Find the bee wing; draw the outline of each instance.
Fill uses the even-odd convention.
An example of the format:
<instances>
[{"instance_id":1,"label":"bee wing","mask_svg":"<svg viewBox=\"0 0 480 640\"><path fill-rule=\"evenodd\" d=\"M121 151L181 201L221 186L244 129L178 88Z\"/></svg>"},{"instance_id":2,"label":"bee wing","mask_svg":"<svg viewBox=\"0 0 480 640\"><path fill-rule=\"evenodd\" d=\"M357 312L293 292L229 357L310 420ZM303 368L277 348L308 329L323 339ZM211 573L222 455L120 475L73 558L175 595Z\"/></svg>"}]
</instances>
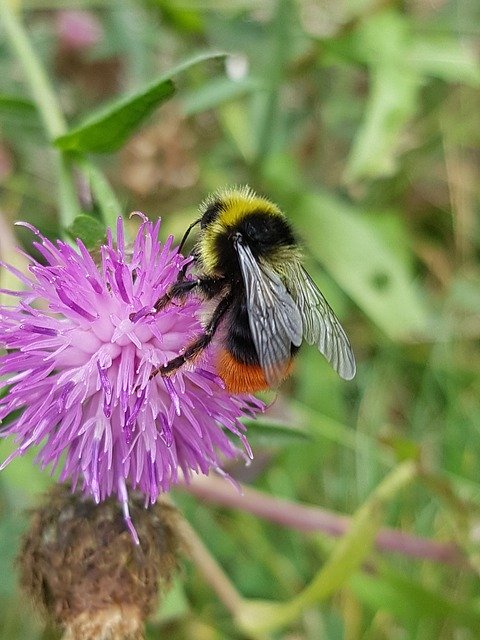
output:
<instances>
[{"instance_id":1,"label":"bee wing","mask_svg":"<svg viewBox=\"0 0 480 640\"><path fill-rule=\"evenodd\" d=\"M319 350L342 378L348 380L354 377L356 370L355 358L349 341L339 321L314 282L300 263L295 262L288 279L290 290L303 319L303 335L308 344L315 344Z\"/></svg>"},{"instance_id":2,"label":"bee wing","mask_svg":"<svg viewBox=\"0 0 480 640\"><path fill-rule=\"evenodd\" d=\"M238 240L235 244L246 292L246 301L251 332L261 367L269 384L274 385L278 383L284 375L291 358L291 346L301 346L303 331L302 318L297 306L278 275L264 264L260 264L254 257L248 245Z\"/></svg>"}]
</instances>

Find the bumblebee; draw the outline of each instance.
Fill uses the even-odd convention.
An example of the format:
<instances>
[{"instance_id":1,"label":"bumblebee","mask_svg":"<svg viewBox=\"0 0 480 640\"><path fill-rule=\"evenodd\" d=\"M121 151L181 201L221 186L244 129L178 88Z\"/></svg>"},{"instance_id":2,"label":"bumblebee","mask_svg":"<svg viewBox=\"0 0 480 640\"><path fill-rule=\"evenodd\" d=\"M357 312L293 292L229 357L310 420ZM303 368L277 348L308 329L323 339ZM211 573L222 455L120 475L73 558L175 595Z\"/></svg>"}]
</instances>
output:
<instances>
[{"instance_id":1,"label":"bumblebee","mask_svg":"<svg viewBox=\"0 0 480 640\"><path fill-rule=\"evenodd\" d=\"M219 343L217 371L231 393L254 392L278 385L290 372L293 359L303 340L316 346L342 378L349 380L355 375L355 359L347 336L326 300L302 265L299 244L286 217L276 205L245 187L220 191L211 196L200 207L201 216L187 229L179 248L180 253L191 230L200 223L200 234L193 251L194 277L186 276L188 266L183 268L177 280L155 306L157 312L174 300L182 300L192 292L217 305L204 325L204 331L176 357L151 374L171 375L186 363L196 359L216 336Z\"/></svg>"}]
</instances>

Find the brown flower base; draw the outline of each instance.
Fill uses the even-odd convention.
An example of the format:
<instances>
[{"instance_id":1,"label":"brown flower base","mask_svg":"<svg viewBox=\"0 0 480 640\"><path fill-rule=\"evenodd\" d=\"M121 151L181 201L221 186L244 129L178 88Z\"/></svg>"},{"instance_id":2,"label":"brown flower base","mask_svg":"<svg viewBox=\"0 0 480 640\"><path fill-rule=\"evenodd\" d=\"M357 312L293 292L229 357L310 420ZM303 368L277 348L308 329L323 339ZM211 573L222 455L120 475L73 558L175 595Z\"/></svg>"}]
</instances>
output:
<instances>
[{"instance_id":1,"label":"brown flower base","mask_svg":"<svg viewBox=\"0 0 480 640\"><path fill-rule=\"evenodd\" d=\"M98 505L91 500L70 492L66 486L56 486L46 497L46 502L32 512L31 526L24 538L18 558L22 588L48 620L65 631L65 639L76 640L138 640L142 638L144 621L157 606L159 593L167 588L178 565L180 544L177 532L178 513L171 505L160 502L148 509L143 508L143 499L134 496L130 502L131 515L141 543L135 546L125 524L120 506L116 500L110 499Z\"/></svg>"}]
</instances>

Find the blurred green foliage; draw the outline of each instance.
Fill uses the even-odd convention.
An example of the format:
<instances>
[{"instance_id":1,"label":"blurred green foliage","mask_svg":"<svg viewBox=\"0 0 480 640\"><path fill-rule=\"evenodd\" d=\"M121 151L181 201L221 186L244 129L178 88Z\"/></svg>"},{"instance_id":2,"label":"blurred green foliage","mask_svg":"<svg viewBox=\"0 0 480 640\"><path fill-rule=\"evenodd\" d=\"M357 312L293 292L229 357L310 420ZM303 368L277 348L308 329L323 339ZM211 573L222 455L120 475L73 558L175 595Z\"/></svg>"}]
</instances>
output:
<instances>
[{"instance_id":1,"label":"blurred green foliage","mask_svg":"<svg viewBox=\"0 0 480 640\"><path fill-rule=\"evenodd\" d=\"M251 426L256 457L251 468L233 467L231 474L271 494L350 514L357 510L398 460L420 458L429 477L408 487L387 506L388 525L437 540L455 540L478 570L478 532L480 497L480 242L478 219L480 199L480 4L475 0L448 1L302 0L17 0L37 56L45 67L67 125L61 135L46 134L28 83L0 25L0 252L22 268L22 257L13 253L12 221L27 220L52 237L64 232L72 188L78 211L111 222L117 214L139 209L152 217L163 216L162 233L180 235L195 215L196 204L218 186L247 183L279 203L303 237L310 270L346 328L358 358L359 370L353 383L342 383L313 349L303 349L295 375L273 407L270 443L267 425ZM396 555L374 554L330 598L308 610L276 638L307 640L468 640L480 637L480 591L478 575L471 567L456 568ZM332 549L331 539L286 530L242 512L213 508L177 490L175 499L244 597L288 601L313 579ZM23 513L49 481L28 456L15 461L0 477L0 638L45 639L39 622L27 616L15 583L13 560L26 519ZM194 566L190 565L149 628L149 638L246 639ZM91 30L79 45L72 10L80 10ZM302 428L301 437L287 438L276 423L283 421ZM175 65L200 54L203 61L175 73ZM56 166L54 137L65 165ZM7 457L13 443L1 443L1 457ZM28 242L19 228L17 242Z\"/></svg>"}]
</instances>

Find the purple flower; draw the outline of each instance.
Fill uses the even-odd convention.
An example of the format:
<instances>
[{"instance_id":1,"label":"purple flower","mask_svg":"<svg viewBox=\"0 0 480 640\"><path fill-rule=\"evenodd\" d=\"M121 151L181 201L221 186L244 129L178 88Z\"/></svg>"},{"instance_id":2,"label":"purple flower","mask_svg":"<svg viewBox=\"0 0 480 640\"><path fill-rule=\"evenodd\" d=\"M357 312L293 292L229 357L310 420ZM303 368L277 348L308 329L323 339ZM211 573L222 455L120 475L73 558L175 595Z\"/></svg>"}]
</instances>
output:
<instances>
[{"instance_id":1,"label":"purple flower","mask_svg":"<svg viewBox=\"0 0 480 640\"><path fill-rule=\"evenodd\" d=\"M160 222L154 224L142 216L142 223L132 247L125 246L122 219L118 221L116 244L109 231L106 245L102 246L98 266L80 240L75 248L59 240L54 244L27 224L38 237L34 245L44 258L44 265L30 257L29 276L3 264L23 282L24 292L6 292L18 297L19 305L0 308L0 344L7 350L0 357L1 388L5 396L0 399L1 436L15 435L18 446L1 468L30 447L41 444L38 459L42 467L61 465L60 481L70 479L74 487L78 484L98 502L115 493L119 497L129 526L127 486L142 491L148 504L179 480L179 468L187 482L194 472L206 474L213 468L220 471L221 457L232 458L240 453L226 432L237 435L249 457L251 453L240 417L255 414L264 407L252 396L231 396L213 369L215 345L198 361L183 368L170 377L149 379L151 371L175 356L202 329L198 317L201 302L191 297L183 304L173 303L157 314L151 313L154 304L174 281L185 260L172 245L172 236L163 246L158 239Z\"/></svg>"},{"instance_id":2,"label":"purple flower","mask_svg":"<svg viewBox=\"0 0 480 640\"><path fill-rule=\"evenodd\" d=\"M94 13L86 11L66 10L57 12L57 31L59 38L64 50L69 51L77 51L88 50L101 41L103 37L103 30L100 22L97 18Z\"/></svg>"}]
</instances>

